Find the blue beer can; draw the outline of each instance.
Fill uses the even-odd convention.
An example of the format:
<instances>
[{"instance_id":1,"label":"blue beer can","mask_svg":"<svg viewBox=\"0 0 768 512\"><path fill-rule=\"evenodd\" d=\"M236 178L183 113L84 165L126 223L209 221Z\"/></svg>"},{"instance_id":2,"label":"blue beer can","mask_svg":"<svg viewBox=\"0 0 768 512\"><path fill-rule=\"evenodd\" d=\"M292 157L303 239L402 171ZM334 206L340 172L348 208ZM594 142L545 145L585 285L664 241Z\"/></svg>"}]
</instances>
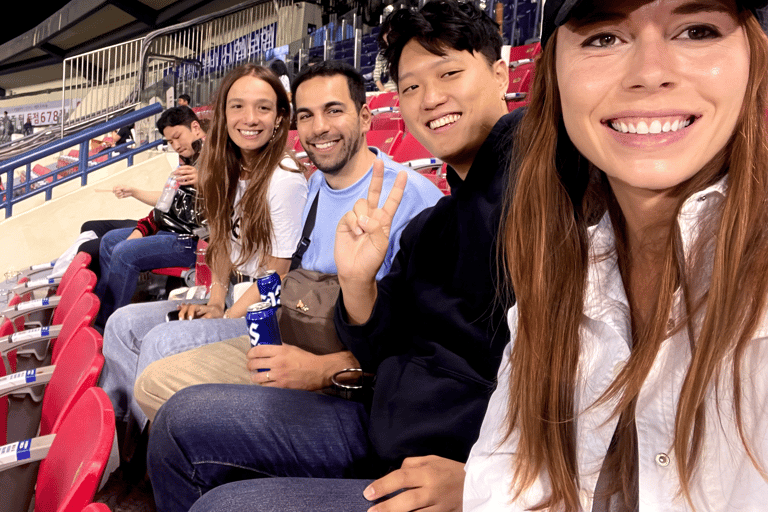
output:
<instances>
[{"instance_id":1,"label":"blue beer can","mask_svg":"<svg viewBox=\"0 0 768 512\"><path fill-rule=\"evenodd\" d=\"M270 303L272 307L280 306L281 280L278 274L273 270L268 270L257 275L257 283L261 296L261 301Z\"/></svg>"},{"instance_id":2,"label":"blue beer can","mask_svg":"<svg viewBox=\"0 0 768 512\"><path fill-rule=\"evenodd\" d=\"M260 302L250 305L247 310L246 318L251 344L252 346L268 344L273 345L282 345L277 315L277 311L270 302Z\"/></svg>"}]
</instances>

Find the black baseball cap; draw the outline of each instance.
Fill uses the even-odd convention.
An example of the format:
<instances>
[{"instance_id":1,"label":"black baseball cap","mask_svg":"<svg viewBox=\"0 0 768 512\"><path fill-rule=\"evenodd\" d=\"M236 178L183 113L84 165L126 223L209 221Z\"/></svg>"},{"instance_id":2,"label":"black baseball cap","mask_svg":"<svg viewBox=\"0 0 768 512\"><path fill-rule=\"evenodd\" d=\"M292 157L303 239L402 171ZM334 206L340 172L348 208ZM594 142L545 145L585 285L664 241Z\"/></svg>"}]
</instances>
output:
<instances>
[{"instance_id":1,"label":"black baseball cap","mask_svg":"<svg viewBox=\"0 0 768 512\"><path fill-rule=\"evenodd\" d=\"M541 44L544 45L554 32L556 28L566 23L574 9L583 1L581 0L547 0L544 5L544 16L542 29ZM755 14L758 9L768 6L768 0L736 0L737 6L749 9Z\"/></svg>"}]
</instances>

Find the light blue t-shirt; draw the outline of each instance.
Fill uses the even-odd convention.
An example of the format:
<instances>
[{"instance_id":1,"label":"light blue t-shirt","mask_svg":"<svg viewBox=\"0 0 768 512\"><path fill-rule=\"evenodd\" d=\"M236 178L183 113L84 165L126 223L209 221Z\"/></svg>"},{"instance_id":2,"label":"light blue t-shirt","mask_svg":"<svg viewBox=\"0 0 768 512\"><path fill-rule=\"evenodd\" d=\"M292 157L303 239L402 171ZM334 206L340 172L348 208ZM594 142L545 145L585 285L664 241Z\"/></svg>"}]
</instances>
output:
<instances>
[{"instance_id":1,"label":"light blue t-shirt","mask_svg":"<svg viewBox=\"0 0 768 512\"><path fill-rule=\"evenodd\" d=\"M309 179L307 201L302 218L303 226L316 195L320 193L317 210L315 225L310 237L311 242L302 259L301 267L310 270L335 274L337 270L334 258L334 244L337 225L345 213L351 210L358 199L366 198L372 174L372 167L358 182L344 189L336 190L329 187L322 172L317 170ZM434 205L444 194L430 181L416 171L393 161L384 153L375 148L370 148L384 164L384 176L379 206L383 206L398 173L403 170L408 173L408 179L400 205L393 219L388 250L384 261L376 276L377 281L389 272L394 256L398 251L401 232L411 219L426 208Z\"/></svg>"}]
</instances>

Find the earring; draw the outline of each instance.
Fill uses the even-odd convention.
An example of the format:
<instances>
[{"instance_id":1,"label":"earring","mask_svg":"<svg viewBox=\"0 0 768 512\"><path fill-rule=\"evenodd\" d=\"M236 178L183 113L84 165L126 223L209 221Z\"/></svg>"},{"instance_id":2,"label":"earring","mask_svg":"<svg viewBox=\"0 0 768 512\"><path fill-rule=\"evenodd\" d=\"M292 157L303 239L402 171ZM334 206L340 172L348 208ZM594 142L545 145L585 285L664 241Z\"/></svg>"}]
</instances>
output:
<instances>
[{"instance_id":1,"label":"earring","mask_svg":"<svg viewBox=\"0 0 768 512\"><path fill-rule=\"evenodd\" d=\"M278 120L273 130L273 132L270 142L274 140L278 132L280 125L281 119L278 119Z\"/></svg>"}]
</instances>

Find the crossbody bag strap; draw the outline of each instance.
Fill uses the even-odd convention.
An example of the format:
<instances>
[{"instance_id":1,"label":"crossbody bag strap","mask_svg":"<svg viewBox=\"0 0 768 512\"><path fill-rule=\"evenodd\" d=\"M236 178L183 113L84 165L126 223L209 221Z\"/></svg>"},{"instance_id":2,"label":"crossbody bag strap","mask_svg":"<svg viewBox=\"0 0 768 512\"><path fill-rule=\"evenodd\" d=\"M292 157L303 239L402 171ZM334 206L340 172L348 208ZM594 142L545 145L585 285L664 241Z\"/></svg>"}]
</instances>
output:
<instances>
[{"instance_id":1,"label":"crossbody bag strap","mask_svg":"<svg viewBox=\"0 0 768 512\"><path fill-rule=\"evenodd\" d=\"M317 208L320 192L319 190L314 199L309 211L304 225L301 239L294 253L291 258L290 270L294 270L300 267L303 256L307 250L311 242L310 237L314 227L316 219Z\"/></svg>"}]
</instances>

